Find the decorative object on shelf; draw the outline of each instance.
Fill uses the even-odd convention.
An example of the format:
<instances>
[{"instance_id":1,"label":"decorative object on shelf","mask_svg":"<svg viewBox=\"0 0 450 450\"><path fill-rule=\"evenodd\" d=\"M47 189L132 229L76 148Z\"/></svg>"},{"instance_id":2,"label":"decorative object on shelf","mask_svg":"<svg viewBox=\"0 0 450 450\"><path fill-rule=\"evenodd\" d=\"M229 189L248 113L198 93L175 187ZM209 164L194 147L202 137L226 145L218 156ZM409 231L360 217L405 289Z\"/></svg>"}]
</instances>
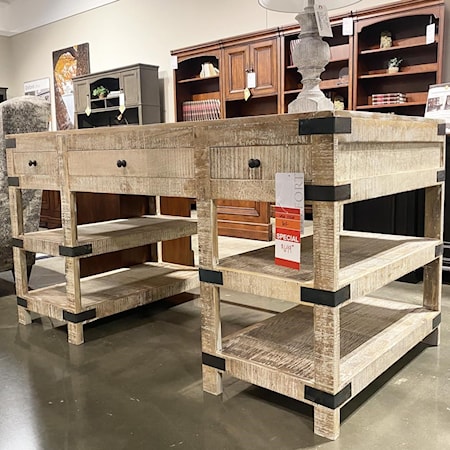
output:
<instances>
[{"instance_id":1,"label":"decorative object on shelf","mask_svg":"<svg viewBox=\"0 0 450 450\"><path fill-rule=\"evenodd\" d=\"M342 96L338 95L336 95L333 100L334 108L336 110L344 110L345 108L344 98Z\"/></svg>"},{"instance_id":2,"label":"decorative object on shelf","mask_svg":"<svg viewBox=\"0 0 450 450\"><path fill-rule=\"evenodd\" d=\"M380 35L380 48L388 48L392 47L392 36L390 31L382 31Z\"/></svg>"},{"instance_id":3,"label":"decorative object on shelf","mask_svg":"<svg viewBox=\"0 0 450 450\"><path fill-rule=\"evenodd\" d=\"M400 68L400 65L402 62L404 60L396 57L392 58L388 61L388 73L396 73L398 72Z\"/></svg>"},{"instance_id":4,"label":"decorative object on shelf","mask_svg":"<svg viewBox=\"0 0 450 450\"><path fill-rule=\"evenodd\" d=\"M202 64L202 68L200 74L200 78L205 78L209 77L216 76L219 74L219 69L215 67L212 63L208 62Z\"/></svg>"},{"instance_id":5,"label":"decorative object on shelf","mask_svg":"<svg viewBox=\"0 0 450 450\"><path fill-rule=\"evenodd\" d=\"M288 105L288 113L326 110L333 110L334 106L330 99L327 99L319 87L320 76L330 59L329 44L322 40L322 36L330 36L331 29L326 8L322 5L317 5L315 0L258 0L259 4L266 9L281 12L293 12L298 13L296 19L300 25L299 43L295 46L293 55L294 63L302 77L303 88L296 99ZM327 2L327 9L336 9L357 3L361 0L331 0Z\"/></svg>"},{"instance_id":6,"label":"decorative object on shelf","mask_svg":"<svg viewBox=\"0 0 450 450\"><path fill-rule=\"evenodd\" d=\"M340 84L344 85L349 83L349 69L347 66L340 69L338 76L339 78L338 84Z\"/></svg>"},{"instance_id":7,"label":"decorative object on shelf","mask_svg":"<svg viewBox=\"0 0 450 450\"><path fill-rule=\"evenodd\" d=\"M109 91L107 88L101 85L97 87L92 91L92 93L93 97L97 97L101 99L106 98L107 94L108 96Z\"/></svg>"}]
</instances>

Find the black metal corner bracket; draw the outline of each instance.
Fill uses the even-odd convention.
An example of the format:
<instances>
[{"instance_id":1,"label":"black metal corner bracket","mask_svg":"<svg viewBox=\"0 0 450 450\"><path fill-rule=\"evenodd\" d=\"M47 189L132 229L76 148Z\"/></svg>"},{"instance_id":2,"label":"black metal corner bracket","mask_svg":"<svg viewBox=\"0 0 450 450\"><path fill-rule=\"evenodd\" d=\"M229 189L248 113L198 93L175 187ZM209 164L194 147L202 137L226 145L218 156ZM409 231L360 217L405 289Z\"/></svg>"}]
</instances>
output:
<instances>
[{"instance_id":1,"label":"black metal corner bracket","mask_svg":"<svg viewBox=\"0 0 450 450\"><path fill-rule=\"evenodd\" d=\"M12 246L15 247L19 248L23 248L23 239L17 238L12 238Z\"/></svg>"},{"instance_id":2,"label":"black metal corner bracket","mask_svg":"<svg viewBox=\"0 0 450 450\"><path fill-rule=\"evenodd\" d=\"M8 138L6 139L5 140L5 145L7 149L12 148L16 148L16 138Z\"/></svg>"},{"instance_id":3,"label":"black metal corner bracket","mask_svg":"<svg viewBox=\"0 0 450 450\"><path fill-rule=\"evenodd\" d=\"M305 185L305 200L314 201L319 201L330 202L348 200L351 198L351 187L350 183L345 185L336 186L316 185Z\"/></svg>"},{"instance_id":4,"label":"black metal corner bracket","mask_svg":"<svg viewBox=\"0 0 450 450\"><path fill-rule=\"evenodd\" d=\"M28 307L28 303L26 299L19 297L17 297L17 305L22 307L26 308Z\"/></svg>"},{"instance_id":5,"label":"black metal corner bracket","mask_svg":"<svg viewBox=\"0 0 450 450\"><path fill-rule=\"evenodd\" d=\"M325 306L335 307L339 305L347 300L351 298L350 289L350 285L348 285L335 292L331 291L320 290L311 288L302 287L300 293L302 302L307 302Z\"/></svg>"},{"instance_id":6,"label":"black metal corner bracket","mask_svg":"<svg viewBox=\"0 0 450 450\"><path fill-rule=\"evenodd\" d=\"M326 134L347 134L351 133L351 117L336 117L328 117L305 119L299 119L299 135Z\"/></svg>"},{"instance_id":7,"label":"black metal corner bracket","mask_svg":"<svg viewBox=\"0 0 450 450\"><path fill-rule=\"evenodd\" d=\"M446 135L446 123L440 123L439 125L438 123L437 131L438 135Z\"/></svg>"},{"instance_id":8,"label":"black metal corner bracket","mask_svg":"<svg viewBox=\"0 0 450 450\"><path fill-rule=\"evenodd\" d=\"M226 363L224 358L217 357L217 356L202 352L202 364L214 368L218 370L225 371L226 369Z\"/></svg>"},{"instance_id":9,"label":"black metal corner bracket","mask_svg":"<svg viewBox=\"0 0 450 450\"><path fill-rule=\"evenodd\" d=\"M439 312L439 316L438 314L433 320L432 324L432 328L433 330L439 326L441 322L441 315Z\"/></svg>"},{"instance_id":10,"label":"black metal corner bracket","mask_svg":"<svg viewBox=\"0 0 450 450\"><path fill-rule=\"evenodd\" d=\"M73 323L79 323L96 318L96 309L92 309L79 313L74 313L64 310L63 311L63 320Z\"/></svg>"},{"instance_id":11,"label":"black metal corner bracket","mask_svg":"<svg viewBox=\"0 0 450 450\"><path fill-rule=\"evenodd\" d=\"M326 407L332 409L336 409L343 405L349 398L350 400L352 394L351 383L350 383L341 390L341 391L334 395L326 392L324 392L308 386L305 386L304 396L306 400L309 400L315 403Z\"/></svg>"},{"instance_id":12,"label":"black metal corner bracket","mask_svg":"<svg viewBox=\"0 0 450 450\"><path fill-rule=\"evenodd\" d=\"M73 257L77 257L87 255L92 253L92 244L84 244L86 245L82 245L74 247L69 247L60 245L59 248L59 252L60 256Z\"/></svg>"},{"instance_id":13,"label":"black metal corner bracket","mask_svg":"<svg viewBox=\"0 0 450 450\"><path fill-rule=\"evenodd\" d=\"M223 277L222 272L199 268L199 277L200 281L213 284L223 285Z\"/></svg>"},{"instance_id":14,"label":"black metal corner bracket","mask_svg":"<svg viewBox=\"0 0 450 450\"><path fill-rule=\"evenodd\" d=\"M19 187L20 183L19 182L19 178L17 177L8 177L8 186L15 187Z\"/></svg>"},{"instance_id":15,"label":"black metal corner bracket","mask_svg":"<svg viewBox=\"0 0 450 450\"><path fill-rule=\"evenodd\" d=\"M446 180L446 172L445 170L441 170L437 172L437 182L445 182Z\"/></svg>"}]
</instances>

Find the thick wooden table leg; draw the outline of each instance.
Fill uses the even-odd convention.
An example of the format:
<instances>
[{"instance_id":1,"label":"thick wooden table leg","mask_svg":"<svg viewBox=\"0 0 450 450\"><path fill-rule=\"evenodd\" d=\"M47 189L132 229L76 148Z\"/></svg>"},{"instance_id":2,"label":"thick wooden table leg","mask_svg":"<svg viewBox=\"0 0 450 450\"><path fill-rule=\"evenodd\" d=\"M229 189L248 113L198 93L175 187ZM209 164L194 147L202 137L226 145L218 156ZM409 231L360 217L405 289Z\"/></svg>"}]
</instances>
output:
<instances>
[{"instance_id":1,"label":"thick wooden table leg","mask_svg":"<svg viewBox=\"0 0 450 450\"><path fill-rule=\"evenodd\" d=\"M425 237L443 239L443 192L442 185L430 187L425 190ZM423 306L431 310L441 311L442 271L442 256L440 256L424 267L423 298ZM429 345L438 346L440 339L440 327L437 327L423 342Z\"/></svg>"},{"instance_id":2,"label":"thick wooden table leg","mask_svg":"<svg viewBox=\"0 0 450 450\"><path fill-rule=\"evenodd\" d=\"M221 349L221 334L220 311L220 307L219 288L201 282L200 291L202 306L202 318L201 322L202 332L202 350L205 355L214 355L217 351ZM222 394L223 390L222 377L222 373L218 370L210 366L202 364L203 382L203 390L211 394L218 395Z\"/></svg>"},{"instance_id":3,"label":"thick wooden table leg","mask_svg":"<svg viewBox=\"0 0 450 450\"><path fill-rule=\"evenodd\" d=\"M68 334L68 341L70 344L79 345L84 343L84 341L83 324L79 323L75 324L76 323L69 323L67 324Z\"/></svg>"},{"instance_id":4,"label":"thick wooden table leg","mask_svg":"<svg viewBox=\"0 0 450 450\"><path fill-rule=\"evenodd\" d=\"M340 408L334 409L330 409L320 405L316 405L318 406L314 406L314 433L320 436L324 437L328 439L334 440L338 438L340 433Z\"/></svg>"},{"instance_id":5,"label":"thick wooden table leg","mask_svg":"<svg viewBox=\"0 0 450 450\"><path fill-rule=\"evenodd\" d=\"M28 325L32 323L31 315L29 311L25 308L24 307L18 306L18 322L23 325Z\"/></svg>"},{"instance_id":6,"label":"thick wooden table leg","mask_svg":"<svg viewBox=\"0 0 450 450\"><path fill-rule=\"evenodd\" d=\"M220 289L214 285L206 282L200 282L201 312L202 351L204 356L204 361L212 356L214 357L222 348L222 343L220 311ZM210 270L214 270L214 263L218 258L216 210L215 203L209 200L203 201L198 199L197 203L199 247L201 248L199 264L201 269ZM222 374L220 370L204 363L202 367L203 375L203 391L216 395L223 393L222 378Z\"/></svg>"}]
</instances>

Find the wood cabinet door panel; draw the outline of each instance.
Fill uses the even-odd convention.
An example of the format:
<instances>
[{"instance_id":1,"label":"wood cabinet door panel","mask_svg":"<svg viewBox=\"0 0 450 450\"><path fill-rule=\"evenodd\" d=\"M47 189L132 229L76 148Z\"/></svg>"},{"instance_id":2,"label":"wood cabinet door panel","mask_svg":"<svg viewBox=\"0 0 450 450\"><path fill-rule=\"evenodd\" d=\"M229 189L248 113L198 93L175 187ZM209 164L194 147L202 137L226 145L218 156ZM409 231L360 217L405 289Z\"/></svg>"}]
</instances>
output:
<instances>
[{"instance_id":1,"label":"wood cabinet door panel","mask_svg":"<svg viewBox=\"0 0 450 450\"><path fill-rule=\"evenodd\" d=\"M91 101L90 92L90 85L88 81L81 81L75 82L74 80L74 91L75 113L84 113L87 106L90 106L90 99Z\"/></svg>"},{"instance_id":2,"label":"wood cabinet door panel","mask_svg":"<svg viewBox=\"0 0 450 450\"><path fill-rule=\"evenodd\" d=\"M138 74L137 70L132 70L121 73L120 80L120 86L123 91L125 95L125 106L137 106L140 102L140 96L138 78Z\"/></svg>"},{"instance_id":3,"label":"wood cabinet door panel","mask_svg":"<svg viewBox=\"0 0 450 450\"><path fill-rule=\"evenodd\" d=\"M252 91L253 95L263 95L276 94L278 87L278 63L276 41L274 40L270 40L250 45L250 52L252 64L251 70L252 68L256 75L256 86Z\"/></svg>"},{"instance_id":4,"label":"wood cabinet door panel","mask_svg":"<svg viewBox=\"0 0 450 450\"><path fill-rule=\"evenodd\" d=\"M227 100L239 99L243 99L244 94L244 90L246 87L246 74L249 67L249 61L248 59L249 49L247 45L225 49L225 62L226 66L225 71L225 96Z\"/></svg>"},{"instance_id":5,"label":"wood cabinet door panel","mask_svg":"<svg viewBox=\"0 0 450 450\"><path fill-rule=\"evenodd\" d=\"M272 240L272 227L270 221L270 204L266 202L248 201L226 200L217 200L217 210L218 230L220 235L225 236L248 238L258 240L268 241Z\"/></svg>"}]
</instances>

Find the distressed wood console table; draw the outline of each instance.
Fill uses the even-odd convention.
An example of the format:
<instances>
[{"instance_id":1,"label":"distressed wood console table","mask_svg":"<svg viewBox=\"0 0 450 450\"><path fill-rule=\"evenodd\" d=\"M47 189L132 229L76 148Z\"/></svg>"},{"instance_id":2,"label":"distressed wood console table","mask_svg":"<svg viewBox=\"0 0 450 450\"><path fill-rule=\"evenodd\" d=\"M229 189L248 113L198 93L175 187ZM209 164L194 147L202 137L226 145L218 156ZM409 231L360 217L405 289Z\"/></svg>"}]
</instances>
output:
<instances>
[{"instance_id":1,"label":"distressed wood console table","mask_svg":"<svg viewBox=\"0 0 450 450\"><path fill-rule=\"evenodd\" d=\"M224 373L313 405L315 433L334 440L340 433L340 408L423 339L435 346L438 342L441 294L443 192L445 145L442 127L437 122L424 119L372 113L342 112L299 115L267 116L227 121L226 125L211 122L201 130L205 145L198 152L196 160L199 185L197 200L199 232L202 317L203 379L205 391L215 394L222 393L221 377ZM311 202L313 211L313 235L302 240L301 267L299 271L274 265L274 246L227 258L220 258L217 242L217 200L222 199L275 202L274 181L276 172L303 172L305 176L305 199ZM343 229L344 204L421 188L425 188L425 237L417 237L347 231ZM220 287L233 290L293 302L293 308L227 336L221 333ZM370 295L377 289L423 265L425 270L422 305L394 301ZM249 168L249 159L258 161L257 167Z\"/></svg>"},{"instance_id":2,"label":"distressed wood console table","mask_svg":"<svg viewBox=\"0 0 450 450\"><path fill-rule=\"evenodd\" d=\"M83 325L94 320L186 291L199 285L197 268L156 261L123 268L84 278L80 277L80 259L188 236L196 233L196 222L189 218L155 215L82 225L77 225L76 212L76 192L132 194L179 197L196 197L196 185L194 174L194 150L192 146L192 128L178 124L171 126L151 125L13 135L8 141L8 169L13 235L15 239L14 258L20 324L31 323L30 311L67 322L69 343L83 344ZM22 211L22 191L29 188L59 190L61 195L62 228L24 234ZM25 255L26 250L65 258L65 271L66 283L29 291L26 274Z\"/></svg>"}]
</instances>

